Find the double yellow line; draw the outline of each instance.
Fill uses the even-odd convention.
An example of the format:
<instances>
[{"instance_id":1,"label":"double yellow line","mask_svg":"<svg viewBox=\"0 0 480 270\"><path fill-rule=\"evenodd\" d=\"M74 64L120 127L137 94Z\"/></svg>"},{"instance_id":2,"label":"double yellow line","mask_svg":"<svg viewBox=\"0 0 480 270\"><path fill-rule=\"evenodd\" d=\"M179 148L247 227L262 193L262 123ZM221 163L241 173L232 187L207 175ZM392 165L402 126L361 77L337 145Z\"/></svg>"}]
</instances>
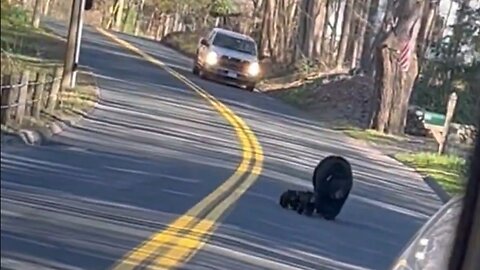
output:
<instances>
[{"instance_id":1,"label":"double yellow line","mask_svg":"<svg viewBox=\"0 0 480 270\"><path fill-rule=\"evenodd\" d=\"M176 219L162 231L156 233L122 258L112 269L119 270L127 270L139 267L150 269L171 269L179 266L190 259L205 243L206 238L210 236L215 229L218 220L240 197L256 180L261 173L263 164L263 151L256 137L247 124L230 109L214 97L188 79L165 64L125 41L102 29L96 28L100 33L110 38L124 47L138 54L148 61L162 68L181 81L207 101L226 119L233 128L240 143L242 151L242 159L232 176L183 215Z\"/></svg>"}]
</instances>

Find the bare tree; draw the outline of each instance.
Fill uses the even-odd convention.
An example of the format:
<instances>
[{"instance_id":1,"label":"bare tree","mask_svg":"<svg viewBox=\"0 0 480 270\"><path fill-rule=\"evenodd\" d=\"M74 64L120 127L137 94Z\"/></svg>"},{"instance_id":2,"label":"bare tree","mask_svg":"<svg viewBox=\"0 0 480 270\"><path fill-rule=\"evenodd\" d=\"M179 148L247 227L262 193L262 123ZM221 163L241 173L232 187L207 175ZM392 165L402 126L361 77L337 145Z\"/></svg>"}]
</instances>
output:
<instances>
[{"instance_id":1,"label":"bare tree","mask_svg":"<svg viewBox=\"0 0 480 270\"><path fill-rule=\"evenodd\" d=\"M33 16L32 21L32 25L34 28L38 28L40 25L40 21L42 13L43 4L43 0L36 0L35 2Z\"/></svg>"},{"instance_id":2,"label":"bare tree","mask_svg":"<svg viewBox=\"0 0 480 270\"><path fill-rule=\"evenodd\" d=\"M304 56L311 59L315 59L320 60L323 34L325 20L326 8L326 0L303 0L301 7L299 31L300 35L300 41L299 46Z\"/></svg>"},{"instance_id":3,"label":"bare tree","mask_svg":"<svg viewBox=\"0 0 480 270\"><path fill-rule=\"evenodd\" d=\"M121 30L122 26L123 18L124 5L125 1L123 0L116 0L116 2L115 7L116 5L115 12L115 20L114 29L117 30Z\"/></svg>"},{"instance_id":4,"label":"bare tree","mask_svg":"<svg viewBox=\"0 0 480 270\"><path fill-rule=\"evenodd\" d=\"M438 16L439 6L439 2L432 1L428 1L424 6L421 24L418 37L418 53L419 59L423 59L425 52L430 44L432 40L431 40L435 24L435 20Z\"/></svg>"},{"instance_id":5,"label":"bare tree","mask_svg":"<svg viewBox=\"0 0 480 270\"><path fill-rule=\"evenodd\" d=\"M345 4L344 15L342 27L342 32L338 50L337 61L337 67L342 67L344 63L347 50L348 41L350 37L350 33L352 28L352 19L354 10L355 0L347 0Z\"/></svg>"},{"instance_id":6,"label":"bare tree","mask_svg":"<svg viewBox=\"0 0 480 270\"><path fill-rule=\"evenodd\" d=\"M363 71L367 71L368 74L373 70L372 65L373 53L374 51L372 47L374 39L376 32L376 23L377 17L379 13L378 8L379 10L379 0L371 0L368 10L368 21L365 30L364 39L361 54L360 67Z\"/></svg>"},{"instance_id":7,"label":"bare tree","mask_svg":"<svg viewBox=\"0 0 480 270\"><path fill-rule=\"evenodd\" d=\"M368 23L369 10L371 2L371 0L357 0L357 6L355 12L354 11L355 17L355 24L356 28L355 31L354 40L351 41L352 45L352 49L351 60L352 68L356 67L363 50L365 41L368 43L368 40L365 40L365 34Z\"/></svg>"},{"instance_id":8,"label":"bare tree","mask_svg":"<svg viewBox=\"0 0 480 270\"><path fill-rule=\"evenodd\" d=\"M263 0L263 16L261 29L260 46L259 44L260 50L260 54L264 56L272 56L272 49L274 45L276 31L275 26L275 20L276 0Z\"/></svg>"},{"instance_id":9,"label":"bare tree","mask_svg":"<svg viewBox=\"0 0 480 270\"><path fill-rule=\"evenodd\" d=\"M135 29L134 30L134 35L139 35L140 29L140 25L141 25L140 21L142 18L143 11L145 3L145 0L140 0L139 4L137 6L137 12L134 24Z\"/></svg>"},{"instance_id":10,"label":"bare tree","mask_svg":"<svg viewBox=\"0 0 480 270\"><path fill-rule=\"evenodd\" d=\"M335 55L339 55L338 54L338 51L339 50L335 50L336 41L337 37L337 28L340 22L340 17L341 1L335 0L337 1L333 1L332 6L334 6L334 11L335 9L334 16L335 20L333 25L331 29L330 44L330 55L329 62L334 62L334 58L336 62L336 60ZM337 52L336 54L333 52Z\"/></svg>"}]
</instances>

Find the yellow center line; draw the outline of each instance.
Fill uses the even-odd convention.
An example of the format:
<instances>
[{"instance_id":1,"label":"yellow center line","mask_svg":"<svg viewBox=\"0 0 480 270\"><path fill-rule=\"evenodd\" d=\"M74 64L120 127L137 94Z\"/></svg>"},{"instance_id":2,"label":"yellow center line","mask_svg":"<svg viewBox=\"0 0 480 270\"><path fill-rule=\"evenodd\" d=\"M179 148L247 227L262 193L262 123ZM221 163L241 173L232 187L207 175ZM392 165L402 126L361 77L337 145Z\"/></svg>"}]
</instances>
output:
<instances>
[{"instance_id":1,"label":"yellow center line","mask_svg":"<svg viewBox=\"0 0 480 270\"><path fill-rule=\"evenodd\" d=\"M227 211L256 180L262 169L263 157L261 154L261 149L256 147L260 145L256 139L252 143L255 149L255 163L251 174L242 182L238 188L234 190L230 195L219 204L201 221L192 229L190 233L177 239L176 245L171 248L166 254L159 255L153 262L148 269L170 269L178 267L183 263L195 255L195 253L205 245L206 240L211 234L211 232L215 229L216 221Z\"/></svg>"},{"instance_id":2,"label":"yellow center line","mask_svg":"<svg viewBox=\"0 0 480 270\"><path fill-rule=\"evenodd\" d=\"M263 154L262 149L255 135L245 122L230 109L207 92L179 73L169 67L164 63L135 47L129 43L102 29L97 28L98 32L110 38L124 47L138 54L151 63L161 67L188 86L213 106L230 124L234 128L237 138L241 145L242 151L242 160L231 177L188 211L169 225L166 229L153 235L130 252L125 255L122 259L113 269L123 270L132 269L141 264L149 257L155 256L152 267L170 268L178 266L193 256L204 244L205 240L215 228L216 222L258 178L262 170L263 162ZM229 191L231 192L224 200L220 202L201 220L196 217L205 209L213 203L221 196ZM158 255L154 252L171 243L169 250L164 254ZM242 180L242 175L249 173L248 177L233 191L231 189ZM256 160L251 170L248 169L252 160ZM187 233L181 234L180 231L187 229Z\"/></svg>"}]
</instances>

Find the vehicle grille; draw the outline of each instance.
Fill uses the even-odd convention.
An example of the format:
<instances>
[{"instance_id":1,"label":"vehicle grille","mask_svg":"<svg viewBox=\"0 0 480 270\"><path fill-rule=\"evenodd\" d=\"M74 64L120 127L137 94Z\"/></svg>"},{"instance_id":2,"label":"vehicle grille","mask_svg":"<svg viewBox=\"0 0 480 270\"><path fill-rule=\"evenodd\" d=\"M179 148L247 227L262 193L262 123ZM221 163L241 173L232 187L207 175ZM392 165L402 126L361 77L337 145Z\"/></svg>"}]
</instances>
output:
<instances>
[{"instance_id":1,"label":"vehicle grille","mask_svg":"<svg viewBox=\"0 0 480 270\"><path fill-rule=\"evenodd\" d=\"M229 69L241 71L245 71L248 67L249 62L235 58L227 56L221 56L219 63L220 65L221 66Z\"/></svg>"}]
</instances>

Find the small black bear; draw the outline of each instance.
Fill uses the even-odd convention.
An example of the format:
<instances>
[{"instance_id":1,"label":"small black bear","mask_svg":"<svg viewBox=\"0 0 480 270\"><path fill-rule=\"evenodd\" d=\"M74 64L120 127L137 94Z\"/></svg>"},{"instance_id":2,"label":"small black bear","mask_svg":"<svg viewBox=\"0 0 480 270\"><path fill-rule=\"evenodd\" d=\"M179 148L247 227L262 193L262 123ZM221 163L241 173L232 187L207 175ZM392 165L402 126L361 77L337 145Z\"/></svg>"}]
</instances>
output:
<instances>
[{"instance_id":1,"label":"small black bear","mask_svg":"<svg viewBox=\"0 0 480 270\"><path fill-rule=\"evenodd\" d=\"M313 214L315 207L314 193L309 191L304 191L286 190L280 197L280 205L284 208L288 208L292 209L296 211L300 214L304 213L309 216Z\"/></svg>"},{"instance_id":2,"label":"small black bear","mask_svg":"<svg viewBox=\"0 0 480 270\"><path fill-rule=\"evenodd\" d=\"M309 216L316 212L328 220L334 220L341 210L350 193L353 183L353 176L350 164L345 158L337 156L329 156L324 159L316 166L312 179L314 190L313 192L308 191L286 190L280 197L280 205L284 208L289 208L294 210L301 214L304 213Z\"/></svg>"}]
</instances>

